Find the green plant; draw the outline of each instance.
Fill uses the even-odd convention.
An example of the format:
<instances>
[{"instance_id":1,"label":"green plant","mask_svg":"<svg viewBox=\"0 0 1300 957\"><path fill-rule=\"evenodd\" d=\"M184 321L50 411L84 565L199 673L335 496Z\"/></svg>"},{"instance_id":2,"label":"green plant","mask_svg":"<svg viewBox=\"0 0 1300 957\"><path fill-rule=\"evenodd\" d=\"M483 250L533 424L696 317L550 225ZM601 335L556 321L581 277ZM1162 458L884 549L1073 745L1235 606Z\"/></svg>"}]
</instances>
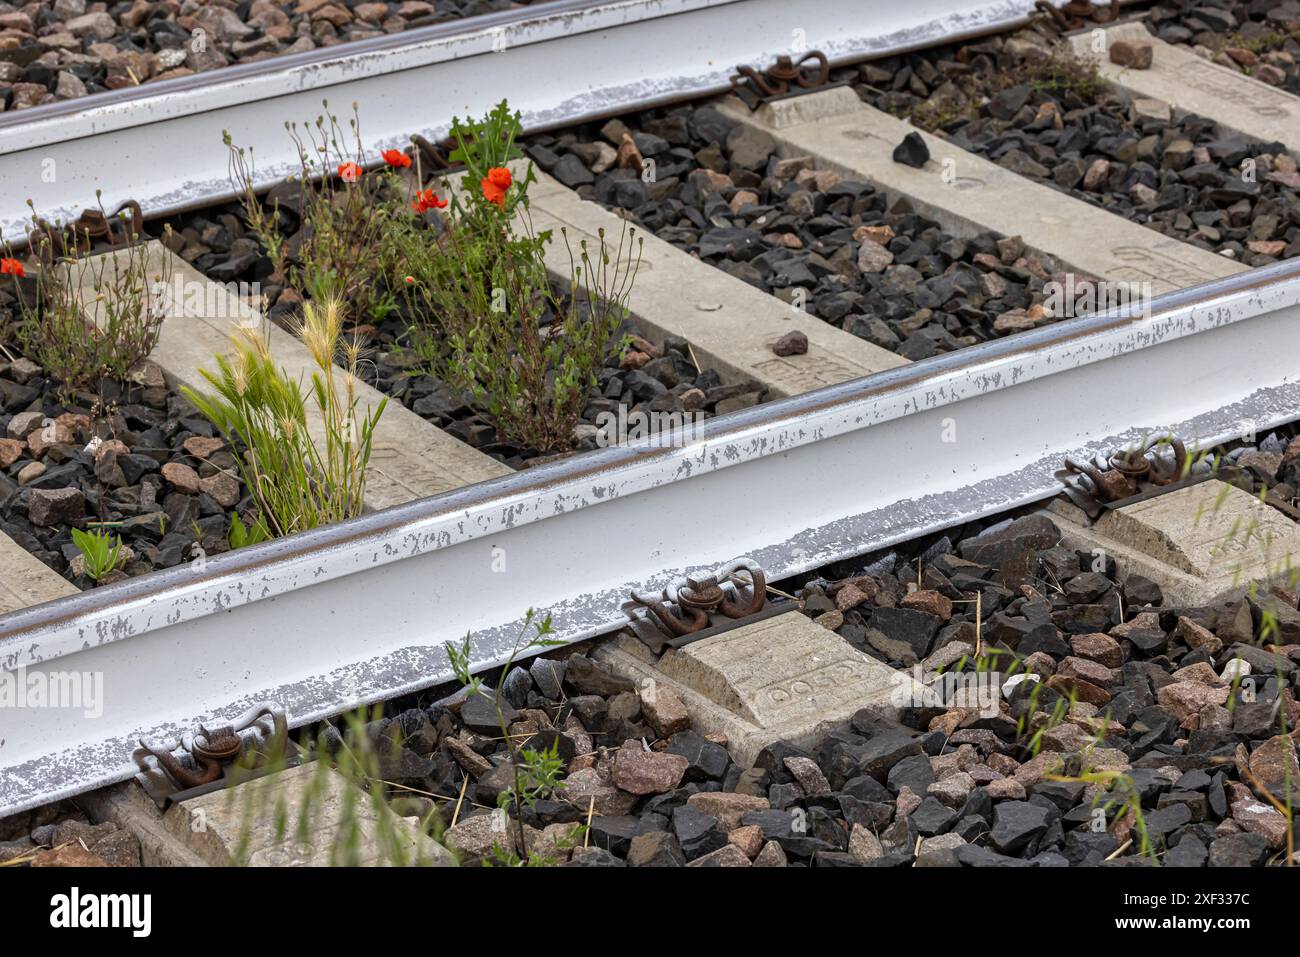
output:
<instances>
[{"instance_id":1,"label":"green plant","mask_svg":"<svg viewBox=\"0 0 1300 957\"><path fill-rule=\"evenodd\" d=\"M564 767L563 761L558 757L558 745L553 742L550 747L540 751L525 748L520 751L520 771L519 778L522 802L531 809L538 800L548 797L555 789L563 773Z\"/></svg>"},{"instance_id":2,"label":"green plant","mask_svg":"<svg viewBox=\"0 0 1300 957\"><path fill-rule=\"evenodd\" d=\"M522 857L504 849L498 844L493 844L489 858L482 862L484 866L525 867L545 867L554 866L558 862L552 857L532 852ZM588 829L586 824L574 824L564 835L555 841L556 848L560 850L573 850L583 841Z\"/></svg>"},{"instance_id":3,"label":"green plant","mask_svg":"<svg viewBox=\"0 0 1300 957\"><path fill-rule=\"evenodd\" d=\"M242 522L238 514L232 514L230 528L228 534L228 544L232 550L269 540L272 536L260 514L246 525Z\"/></svg>"},{"instance_id":4,"label":"green plant","mask_svg":"<svg viewBox=\"0 0 1300 957\"><path fill-rule=\"evenodd\" d=\"M412 322L411 343L432 374L465 394L487 415L503 440L542 451L563 451L573 447L573 432L607 355L623 346L618 334L629 315L628 301L640 261L640 240L626 228L613 249L602 231L591 245L583 238L576 252L562 229L569 256L569 296L558 292L548 272L545 253L554 239L550 231L534 232L528 212L528 188L536 179L531 164L522 163L516 140L521 130L520 117L504 100L479 121L453 119L451 160L466 165L459 190L450 191L450 207L433 227L412 216L390 222L385 262L397 265L387 284L402 292Z\"/></svg>"},{"instance_id":5,"label":"green plant","mask_svg":"<svg viewBox=\"0 0 1300 957\"><path fill-rule=\"evenodd\" d=\"M517 657L526 651L559 645L563 642L547 637L553 633L550 615L541 621L535 621L535 611L530 608L510 654L500 669L500 677L492 693L487 695L495 709L498 725L506 745L513 773L513 785L498 794L498 807L503 813L512 808L517 832L516 842L521 852L528 853L523 821L523 808L535 806L536 801L550 794L557 784L563 767L554 747L542 752L517 748L509 731L505 712L501 704L504 682ZM445 647L455 675L470 695L484 694L484 685L481 679L471 673L471 638L469 633L459 649L449 641ZM512 861L509 850L494 848L494 855L503 863ZM536 633L525 643L529 627Z\"/></svg>"},{"instance_id":6,"label":"green plant","mask_svg":"<svg viewBox=\"0 0 1300 957\"><path fill-rule=\"evenodd\" d=\"M102 529L86 531L72 527L71 536L84 561L85 574L93 581L98 582L126 561L120 536L112 535Z\"/></svg>"},{"instance_id":7,"label":"green plant","mask_svg":"<svg viewBox=\"0 0 1300 957\"><path fill-rule=\"evenodd\" d=\"M1077 56L1067 49L1059 49L1046 59L1038 60L1026 60L1021 68L1019 82L1027 82L1035 89L1053 96L1059 96L1069 93L1088 103L1107 90L1107 84L1093 60Z\"/></svg>"},{"instance_id":8,"label":"green plant","mask_svg":"<svg viewBox=\"0 0 1300 957\"><path fill-rule=\"evenodd\" d=\"M485 215L494 224L502 217L514 216L517 207L528 208L527 189L536 179L531 163L525 167L522 178L515 177L509 169L510 162L524 158L515 143L522 130L521 114L517 111L511 114L506 99L502 101L480 120L453 118L449 135L455 145L449 156L450 163L465 165L461 194L452 196L453 209L462 214L472 213ZM493 170L505 170L510 175L493 177Z\"/></svg>"},{"instance_id":9,"label":"green plant","mask_svg":"<svg viewBox=\"0 0 1300 957\"><path fill-rule=\"evenodd\" d=\"M1121 808L1120 814L1114 815L1116 823L1125 812L1133 818L1133 827L1139 835L1138 853L1146 857L1154 866L1159 864L1149 833L1141 804L1141 797L1131 775L1115 770L1094 769L1087 766L1087 751L1080 757L1083 764L1078 775L1045 774L1042 780L1055 782L1078 783L1097 786L1091 806L1107 814L1116 807ZM1120 845L1113 856L1119 855L1128 845Z\"/></svg>"},{"instance_id":10,"label":"green plant","mask_svg":"<svg viewBox=\"0 0 1300 957\"><path fill-rule=\"evenodd\" d=\"M241 329L234 340L234 359L217 356L218 371L200 370L216 393L205 395L186 387L183 394L219 429L238 444L240 476L260 509L253 525L261 524L277 537L356 516L362 512L373 434L388 400L382 400L372 409L363 406L357 394L360 345L356 340L341 345L342 308L335 300L305 302L299 333L315 364L309 391L312 409L300 385L276 365L263 336L255 330ZM312 435L318 424L323 441Z\"/></svg>"},{"instance_id":11,"label":"green plant","mask_svg":"<svg viewBox=\"0 0 1300 957\"><path fill-rule=\"evenodd\" d=\"M1059 697L1054 700L1051 712L1047 715L1046 719L1033 733L1025 746L1028 750L1031 756L1037 756L1043 746L1044 736L1063 724L1075 702L1075 693L1071 691L1068 698ZM1036 681L1030 696L1031 714L1038 708L1038 698L1043 685ZM1023 717L1017 724L1018 734L1023 734L1025 726Z\"/></svg>"},{"instance_id":12,"label":"green plant","mask_svg":"<svg viewBox=\"0 0 1300 957\"><path fill-rule=\"evenodd\" d=\"M1282 49L1287 41L1297 37L1297 32L1292 25L1282 25L1282 29L1270 29L1260 34L1248 35L1236 31L1220 36L1213 37L1210 41L1210 45L1216 52L1231 49L1242 49L1257 54Z\"/></svg>"},{"instance_id":13,"label":"green plant","mask_svg":"<svg viewBox=\"0 0 1300 957\"><path fill-rule=\"evenodd\" d=\"M935 105L928 101L924 101L906 110L894 110L910 119L915 126L928 131L940 129L958 120L971 118L978 114L978 105L969 103Z\"/></svg>"},{"instance_id":14,"label":"green plant","mask_svg":"<svg viewBox=\"0 0 1300 957\"><path fill-rule=\"evenodd\" d=\"M602 231L593 250L583 238L576 259L570 246L570 296L558 295L551 285L543 257L549 236L513 238L499 242L483 237L488 228L475 218L452 218L436 249L411 241L405 262L410 281L405 285L418 320L412 335L413 350L428 363L431 373L466 394L483 410L505 440L543 451L561 451L573 447L573 432L607 355L624 347L620 332L629 315L628 302L641 257L632 250L633 229L626 231L612 251Z\"/></svg>"},{"instance_id":15,"label":"green plant","mask_svg":"<svg viewBox=\"0 0 1300 957\"><path fill-rule=\"evenodd\" d=\"M977 71L954 77L944 96L933 96L903 110L894 107L921 129L934 130L961 120L971 119L979 115L983 104L1002 90L1026 84L1036 91L1055 98L1070 94L1089 104L1106 91L1107 85L1093 61L1076 56L1068 50L1058 50L1046 58L1036 59L1024 58L1007 70Z\"/></svg>"},{"instance_id":16,"label":"green plant","mask_svg":"<svg viewBox=\"0 0 1300 957\"><path fill-rule=\"evenodd\" d=\"M285 123L285 127L298 152L299 167L284 206L274 198L267 207L255 194L255 162L251 148L236 147L228 131L222 135L229 154L229 176L241 199L248 227L266 250L278 276L305 298L320 300L332 299L344 305L352 322L382 318L395 306L395 299L374 277L390 272L383 259L388 246L382 241L389 223L400 207L392 194L400 192L389 174L365 174L359 119L354 104L349 136L325 103L325 112L309 124ZM302 222L293 241L286 241L282 227L286 220Z\"/></svg>"},{"instance_id":17,"label":"green plant","mask_svg":"<svg viewBox=\"0 0 1300 957\"><path fill-rule=\"evenodd\" d=\"M163 290L170 284L172 272L170 257L155 258L141 236L130 231L130 221L123 216L117 228L130 238L126 246L112 253L77 260L77 248L93 244L88 231L80 237L59 229L33 230L33 250L42 266L36 272L36 294L33 302L21 300L14 336L25 354L41 365L60 381L64 395L94 388L102 377L122 380L133 366L148 356L157 343L165 313Z\"/></svg>"}]
</instances>

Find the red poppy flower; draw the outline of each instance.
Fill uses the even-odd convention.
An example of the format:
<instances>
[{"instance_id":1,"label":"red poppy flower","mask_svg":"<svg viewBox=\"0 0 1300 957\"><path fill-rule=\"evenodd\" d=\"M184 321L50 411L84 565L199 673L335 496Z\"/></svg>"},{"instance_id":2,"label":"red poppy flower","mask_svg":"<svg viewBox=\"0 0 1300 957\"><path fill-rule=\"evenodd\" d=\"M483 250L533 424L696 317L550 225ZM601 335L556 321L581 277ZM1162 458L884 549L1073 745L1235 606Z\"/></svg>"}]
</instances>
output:
<instances>
[{"instance_id":1,"label":"red poppy flower","mask_svg":"<svg viewBox=\"0 0 1300 957\"><path fill-rule=\"evenodd\" d=\"M17 278L21 278L25 276L25 271L23 265L19 260L12 258L2 258L0 261L0 275L12 275Z\"/></svg>"},{"instance_id":2,"label":"red poppy flower","mask_svg":"<svg viewBox=\"0 0 1300 957\"><path fill-rule=\"evenodd\" d=\"M489 168L488 175L480 182L484 198L500 207L504 208L505 203L506 191L512 184L512 175L507 168L499 167Z\"/></svg>"},{"instance_id":3,"label":"red poppy flower","mask_svg":"<svg viewBox=\"0 0 1300 957\"><path fill-rule=\"evenodd\" d=\"M419 213L427 212L428 210L445 208L448 204L446 200L440 199L432 189L421 190L415 193L416 199L412 204L412 208Z\"/></svg>"},{"instance_id":4,"label":"red poppy flower","mask_svg":"<svg viewBox=\"0 0 1300 957\"><path fill-rule=\"evenodd\" d=\"M338 165L338 172L340 176L345 182L350 183L356 182L361 178L363 171L360 165L354 162L349 161Z\"/></svg>"},{"instance_id":5,"label":"red poppy flower","mask_svg":"<svg viewBox=\"0 0 1300 957\"><path fill-rule=\"evenodd\" d=\"M412 165L412 161L410 157L402 151L395 149L389 149L382 152L382 157L388 165L397 168L408 168Z\"/></svg>"}]
</instances>

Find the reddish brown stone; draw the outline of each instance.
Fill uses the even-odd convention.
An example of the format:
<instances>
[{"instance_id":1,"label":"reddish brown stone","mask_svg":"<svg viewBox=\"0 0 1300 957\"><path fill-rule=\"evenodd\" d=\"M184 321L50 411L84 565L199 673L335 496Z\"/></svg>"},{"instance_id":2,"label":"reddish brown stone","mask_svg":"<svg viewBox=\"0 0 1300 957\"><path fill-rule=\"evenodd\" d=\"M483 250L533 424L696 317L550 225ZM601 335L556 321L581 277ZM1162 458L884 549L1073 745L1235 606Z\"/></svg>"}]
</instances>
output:
<instances>
[{"instance_id":1,"label":"reddish brown stone","mask_svg":"<svg viewBox=\"0 0 1300 957\"><path fill-rule=\"evenodd\" d=\"M1187 617L1179 616L1175 630L1175 636L1181 639L1192 649L1205 648L1209 654L1216 654L1223 646L1221 640L1211 632Z\"/></svg>"},{"instance_id":2,"label":"reddish brown stone","mask_svg":"<svg viewBox=\"0 0 1300 957\"><path fill-rule=\"evenodd\" d=\"M1229 692L1226 687L1215 687L1195 681L1178 681L1165 686L1157 691L1157 701L1180 721L1191 715L1196 714L1207 705L1225 705Z\"/></svg>"},{"instance_id":3,"label":"reddish brown stone","mask_svg":"<svg viewBox=\"0 0 1300 957\"><path fill-rule=\"evenodd\" d=\"M1277 795L1283 795L1286 789L1288 774L1293 792L1300 784L1300 767L1297 763L1297 753L1295 741L1288 736L1276 735L1256 747L1250 755L1248 764L1250 773L1260 785Z\"/></svg>"},{"instance_id":4,"label":"reddish brown stone","mask_svg":"<svg viewBox=\"0 0 1300 957\"><path fill-rule=\"evenodd\" d=\"M687 800L688 805L714 817L718 820L718 827L725 832L729 832L739 827L742 817L750 811L771 809L769 801L763 797L735 792L701 792L691 795Z\"/></svg>"},{"instance_id":5,"label":"reddish brown stone","mask_svg":"<svg viewBox=\"0 0 1300 957\"><path fill-rule=\"evenodd\" d=\"M1215 671L1208 662L1197 662L1191 665L1176 670L1172 676L1175 681L1194 681L1215 686L1222 686L1226 683Z\"/></svg>"},{"instance_id":6,"label":"reddish brown stone","mask_svg":"<svg viewBox=\"0 0 1300 957\"><path fill-rule=\"evenodd\" d=\"M225 442L222 438L194 435L184 441L183 447L186 452L200 459L206 459L215 452L225 447Z\"/></svg>"},{"instance_id":7,"label":"reddish brown stone","mask_svg":"<svg viewBox=\"0 0 1300 957\"><path fill-rule=\"evenodd\" d=\"M21 457L25 450L24 443L14 439L0 439L0 469L6 469Z\"/></svg>"},{"instance_id":8,"label":"reddish brown stone","mask_svg":"<svg viewBox=\"0 0 1300 957\"><path fill-rule=\"evenodd\" d=\"M1085 679L1057 674L1047 678L1046 686L1066 697L1073 695L1075 699L1081 701L1101 707L1109 703L1112 697L1109 692Z\"/></svg>"},{"instance_id":9,"label":"reddish brown stone","mask_svg":"<svg viewBox=\"0 0 1300 957\"><path fill-rule=\"evenodd\" d=\"M750 860L754 859L762 848L763 842L763 836L761 827L753 825L735 828L727 834L728 841L741 849Z\"/></svg>"},{"instance_id":10,"label":"reddish brown stone","mask_svg":"<svg viewBox=\"0 0 1300 957\"><path fill-rule=\"evenodd\" d=\"M621 357L619 364L620 368L626 371L639 369L651 360L651 356L644 352L637 350L630 350Z\"/></svg>"},{"instance_id":11,"label":"reddish brown stone","mask_svg":"<svg viewBox=\"0 0 1300 957\"><path fill-rule=\"evenodd\" d=\"M1080 658L1092 661L1110 669L1120 668L1124 661L1124 653L1118 642L1113 638L1101 632L1074 636L1070 641L1074 655Z\"/></svg>"},{"instance_id":12,"label":"reddish brown stone","mask_svg":"<svg viewBox=\"0 0 1300 957\"><path fill-rule=\"evenodd\" d=\"M1285 845L1287 832L1287 818L1271 805L1252 799L1235 801L1231 806L1232 819L1246 831L1264 836L1272 849L1277 850Z\"/></svg>"},{"instance_id":13,"label":"reddish brown stone","mask_svg":"<svg viewBox=\"0 0 1300 957\"><path fill-rule=\"evenodd\" d=\"M1110 62L1127 68L1143 70L1151 68L1153 60L1153 49L1150 43L1115 40L1110 43L1109 52Z\"/></svg>"},{"instance_id":14,"label":"reddish brown stone","mask_svg":"<svg viewBox=\"0 0 1300 957\"><path fill-rule=\"evenodd\" d=\"M590 810L593 815L616 816L629 813L637 800L636 795L613 786L597 767L570 771L557 795L584 814Z\"/></svg>"},{"instance_id":15,"label":"reddish brown stone","mask_svg":"<svg viewBox=\"0 0 1300 957\"><path fill-rule=\"evenodd\" d=\"M903 597L898 606L904 608L923 611L937 616L946 622L952 616L953 604L951 600L937 591L925 589L912 592Z\"/></svg>"},{"instance_id":16,"label":"reddish brown stone","mask_svg":"<svg viewBox=\"0 0 1300 957\"><path fill-rule=\"evenodd\" d=\"M1120 673L1095 661L1078 657L1071 656L1064 659L1057 668L1056 676L1060 678L1079 678L1101 688L1109 688L1120 680Z\"/></svg>"},{"instance_id":17,"label":"reddish brown stone","mask_svg":"<svg viewBox=\"0 0 1300 957\"><path fill-rule=\"evenodd\" d=\"M180 491L190 494L197 494L200 490L200 480L198 474L191 468L181 463L170 462L162 465L161 472L163 478Z\"/></svg>"},{"instance_id":18,"label":"reddish brown stone","mask_svg":"<svg viewBox=\"0 0 1300 957\"><path fill-rule=\"evenodd\" d=\"M658 794L673 790L679 785L689 764L688 759L681 755L646 751L638 741L628 740L617 753L613 776L614 784L620 789L636 795Z\"/></svg>"},{"instance_id":19,"label":"reddish brown stone","mask_svg":"<svg viewBox=\"0 0 1300 957\"><path fill-rule=\"evenodd\" d=\"M834 597L836 608L843 613L871 600L870 596L860 588L853 584L849 584L837 590Z\"/></svg>"},{"instance_id":20,"label":"reddish brown stone","mask_svg":"<svg viewBox=\"0 0 1300 957\"><path fill-rule=\"evenodd\" d=\"M648 723L661 738L667 738L679 732L690 729L690 716L685 705L672 689L657 683L652 686L640 689L641 710Z\"/></svg>"},{"instance_id":21,"label":"reddish brown stone","mask_svg":"<svg viewBox=\"0 0 1300 957\"><path fill-rule=\"evenodd\" d=\"M225 508L231 508L239 502L241 495L241 486L237 479L225 472L220 472L199 481L199 490L209 495L220 505Z\"/></svg>"},{"instance_id":22,"label":"reddish brown stone","mask_svg":"<svg viewBox=\"0 0 1300 957\"><path fill-rule=\"evenodd\" d=\"M75 433L67 426L55 421L44 425L31 433L27 438L27 446L33 458L41 458L51 446L62 444L70 444L76 441Z\"/></svg>"}]
</instances>

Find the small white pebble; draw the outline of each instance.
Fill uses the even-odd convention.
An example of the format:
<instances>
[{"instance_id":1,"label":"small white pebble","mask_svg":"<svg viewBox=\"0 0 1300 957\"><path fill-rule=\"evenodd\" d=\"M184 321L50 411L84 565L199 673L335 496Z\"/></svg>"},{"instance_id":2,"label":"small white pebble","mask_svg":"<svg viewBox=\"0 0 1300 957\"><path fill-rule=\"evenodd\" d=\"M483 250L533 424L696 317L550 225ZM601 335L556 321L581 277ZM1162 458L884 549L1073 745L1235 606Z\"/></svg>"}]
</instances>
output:
<instances>
[{"instance_id":1,"label":"small white pebble","mask_svg":"<svg viewBox=\"0 0 1300 957\"><path fill-rule=\"evenodd\" d=\"M156 55L158 62L159 71L172 69L181 66L185 61L185 51L182 49L167 49L159 51Z\"/></svg>"},{"instance_id":2,"label":"small white pebble","mask_svg":"<svg viewBox=\"0 0 1300 957\"><path fill-rule=\"evenodd\" d=\"M1016 687L1025 680L1040 681L1039 677L1035 674L1029 673L1022 673L1010 676L1003 684L1001 689L1004 697L1010 699Z\"/></svg>"},{"instance_id":3,"label":"small white pebble","mask_svg":"<svg viewBox=\"0 0 1300 957\"><path fill-rule=\"evenodd\" d=\"M1221 674L1221 678L1227 681L1233 681L1239 678L1244 678L1252 673L1252 669L1250 663L1240 658L1234 658L1225 666Z\"/></svg>"}]
</instances>

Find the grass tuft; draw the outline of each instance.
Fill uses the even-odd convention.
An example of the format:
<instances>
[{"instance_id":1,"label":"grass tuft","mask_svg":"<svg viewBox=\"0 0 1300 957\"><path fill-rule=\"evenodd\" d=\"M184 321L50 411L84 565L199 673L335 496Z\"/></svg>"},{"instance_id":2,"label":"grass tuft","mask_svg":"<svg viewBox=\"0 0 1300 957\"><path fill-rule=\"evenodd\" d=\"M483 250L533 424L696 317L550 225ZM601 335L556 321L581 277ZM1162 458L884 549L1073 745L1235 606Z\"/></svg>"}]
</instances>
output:
<instances>
[{"instance_id":1,"label":"grass tuft","mask_svg":"<svg viewBox=\"0 0 1300 957\"><path fill-rule=\"evenodd\" d=\"M357 516L362 512L374 431L388 401L384 399L372 410L363 407L358 396L357 344L341 347L342 306L333 299L305 303L300 332L316 366L306 391L275 363L263 334L259 330L240 329L234 340L234 357L217 356L217 371L201 370L214 392L205 395L185 386L184 395L238 446L240 473L259 510L252 523L278 537ZM340 369L334 359L341 353L352 361ZM320 424L318 439L313 424ZM240 537L247 541L248 529Z\"/></svg>"}]
</instances>

